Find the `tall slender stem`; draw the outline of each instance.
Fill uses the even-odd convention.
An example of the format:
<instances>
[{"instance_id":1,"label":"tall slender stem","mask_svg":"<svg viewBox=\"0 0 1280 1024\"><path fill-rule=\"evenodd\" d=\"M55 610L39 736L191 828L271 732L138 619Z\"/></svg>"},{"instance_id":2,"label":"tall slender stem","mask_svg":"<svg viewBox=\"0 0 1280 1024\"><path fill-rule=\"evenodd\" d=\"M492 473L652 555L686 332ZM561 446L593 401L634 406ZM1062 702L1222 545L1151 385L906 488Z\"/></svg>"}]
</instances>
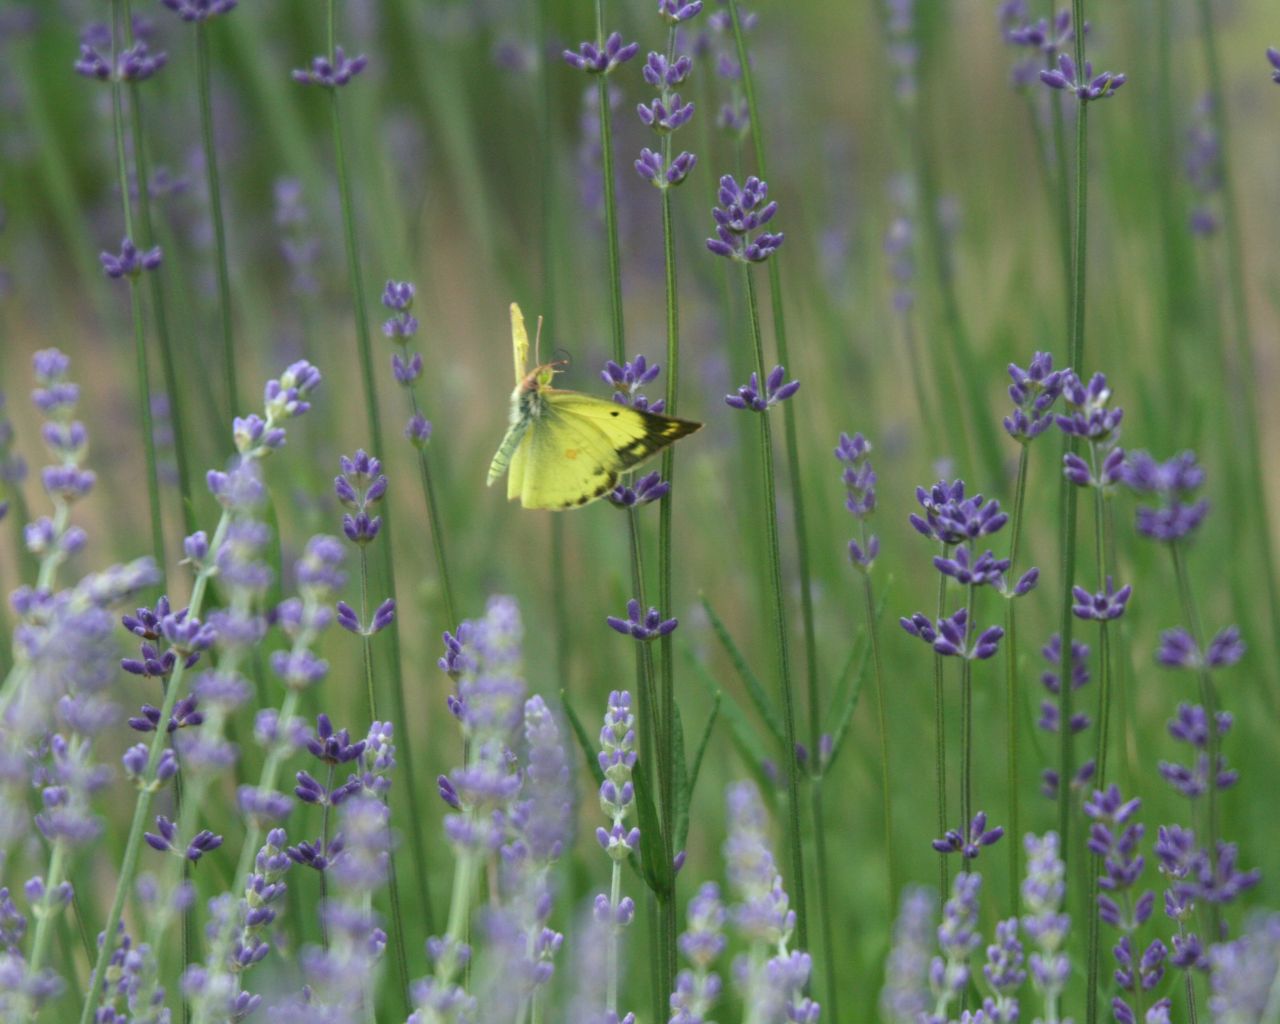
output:
<instances>
[{"instance_id":1,"label":"tall slender stem","mask_svg":"<svg viewBox=\"0 0 1280 1024\"><path fill-rule=\"evenodd\" d=\"M214 234L216 274L218 287L224 382L227 394L227 422L234 418L238 409L237 371L233 335L230 277L214 129L212 102L211 63L208 34L209 28L206 20L198 20L195 25L196 39L196 69L201 121L203 154Z\"/></svg>"},{"instance_id":2,"label":"tall slender stem","mask_svg":"<svg viewBox=\"0 0 1280 1024\"><path fill-rule=\"evenodd\" d=\"M967 650L961 666L961 702L962 706L961 753L961 834L966 833L973 815L972 794L972 662ZM971 635L975 635L975 606L976 586L969 584L966 589L966 627Z\"/></svg>"},{"instance_id":3,"label":"tall slender stem","mask_svg":"<svg viewBox=\"0 0 1280 1024\"><path fill-rule=\"evenodd\" d=\"M783 428L792 503L792 516L800 587L801 615L805 649L812 755L816 758L820 719L818 663L805 506L795 412L791 403L783 403ZM754 77L736 0L727 0L747 106L757 171L762 180L768 177L761 113L755 90ZM778 363L790 366L780 269L777 259L769 259L768 268L771 309ZM798 912L798 940L801 948L807 948L806 910L804 901L797 794L790 792L792 821ZM756 368L763 385L765 369L758 313L750 273L746 273L752 326L756 341ZM787 716L793 716L789 659L785 644L779 649L785 665L783 680ZM770 549L777 560L775 584L780 587L780 554L775 516L771 526ZM764 454L770 505L777 505L772 484L773 467L771 446ZM793 723L786 756L790 765L795 761L795 740ZM771 434L766 415L761 414L763 437ZM795 765L788 774L794 783ZM830 910L825 905L821 911L825 916ZM781 604L775 611L781 617Z\"/></svg>"},{"instance_id":4,"label":"tall slender stem","mask_svg":"<svg viewBox=\"0 0 1280 1024\"><path fill-rule=\"evenodd\" d=\"M763 477L763 497L765 501L774 639L783 709L787 790L788 794L789 834L793 900L797 918L797 948L808 949L804 871L798 786L799 766L796 751L797 739L791 666L778 526L776 486L770 413L766 410L756 414L759 421L759 440ZM757 300L750 265L743 264L743 273L758 380L763 383L767 376Z\"/></svg>"},{"instance_id":5,"label":"tall slender stem","mask_svg":"<svg viewBox=\"0 0 1280 1024\"><path fill-rule=\"evenodd\" d=\"M937 836L944 836L948 829L947 768L945 715L945 696L944 681L945 665L942 655L935 651L933 657L935 752L935 774L937 821ZM935 619L940 620L944 617L947 585L947 577L940 573L938 587ZM947 855L939 854L940 883L939 893L949 893L949 861ZM943 544L943 558L949 557L950 546Z\"/></svg>"},{"instance_id":6,"label":"tall slender stem","mask_svg":"<svg viewBox=\"0 0 1280 1024\"><path fill-rule=\"evenodd\" d=\"M376 389L374 378L366 301L360 262L354 204L350 185L337 89L330 88L331 123L349 277L353 296L358 353L362 377L369 433L375 453L384 454ZM388 628L391 666L393 709L397 723L402 731L398 752L403 762L405 777L412 781L405 787L410 819L408 829L419 898L428 935L434 930L432 909L427 882L429 871L422 831L425 818L419 807L411 741L404 691L401 649L398 625L393 622ZM385 583L391 597L396 598L391 516L389 507L382 512L382 569ZM330 53L333 49L334 2L328 1Z\"/></svg>"},{"instance_id":7,"label":"tall slender stem","mask_svg":"<svg viewBox=\"0 0 1280 1024\"><path fill-rule=\"evenodd\" d=\"M137 273L128 276L131 315L134 335L135 361L139 392L138 401L142 427L152 550L153 556L162 574L165 570L165 550L153 427L151 411L149 369L141 295ZM126 239L135 242L125 141L123 86L117 73L112 73L111 86L116 161ZM113 56L120 51L121 21L127 17L121 0L114 0L112 10Z\"/></svg>"},{"instance_id":8,"label":"tall slender stem","mask_svg":"<svg viewBox=\"0 0 1280 1024\"><path fill-rule=\"evenodd\" d=\"M184 419L172 342L169 330L164 290L160 271L148 274L152 309L161 358L161 366L173 435L175 460L184 529L187 536L196 531L195 511L192 503L184 428ZM153 225L149 187L150 179L144 129L143 99L140 87L135 82L129 90L132 103L131 132L137 184L140 239L135 239L141 248L148 248L157 242ZM123 25L126 43L133 45L133 32L130 0L123 0Z\"/></svg>"},{"instance_id":9,"label":"tall slender stem","mask_svg":"<svg viewBox=\"0 0 1280 1024\"><path fill-rule=\"evenodd\" d=\"M864 597L875 679L881 762L881 780L885 855L888 881L887 910L891 922L895 914L900 882L897 869L898 859L894 836L891 791L887 697L874 593L869 572L864 572ZM865 519L862 523L863 537L863 549L868 550ZM823 914L824 919L830 915Z\"/></svg>"},{"instance_id":10,"label":"tall slender stem","mask_svg":"<svg viewBox=\"0 0 1280 1024\"><path fill-rule=\"evenodd\" d=\"M1021 847L1019 784L1019 732L1021 704L1017 659L1015 598L1009 597L1006 601L1005 631L1007 764L1008 814L1010 839L1009 847L1009 865L1010 907L1019 906L1021 870ZM1029 443L1020 445L1019 461L1015 483L1013 512L1010 526L1009 579L1017 579L1017 566L1029 464Z\"/></svg>"},{"instance_id":11,"label":"tall slender stem","mask_svg":"<svg viewBox=\"0 0 1280 1024\"><path fill-rule=\"evenodd\" d=\"M1076 488L1063 477L1060 483L1060 505L1064 510L1061 522L1062 590L1059 707L1060 741L1058 795L1058 822L1062 856L1065 864L1070 855L1071 782L1073 770L1072 738L1070 728L1072 697L1071 646L1074 622L1071 607L1076 564L1078 503ZM1073 246L1070 366L1083 377L1087 265L1087 201L1088 197L1087 148L1088 103L1080 101L1077 106L1075 208ZM1075 32L1075 59L1077 68L1084 68L1084 33L1082 29ZM1078 27L1085 25L1083 0L1072 0L1073 24ZM1075 435L1065 435L1064 449L1074 453L1079 448Z\"/></svg>"},{"instance_id":12,"label":"tall slender stem","mask_svg":"<svg viewBox=\"0 0 1280 1024\"><path fill-rule=\"evenodd\" d=\"M367 545L361 544L359 548L360 576L360 605L362 656L370 722L381 721L377 708L372 651L372 636L367 632L370 614ZM406 999L410 984L407 960L407 946L394 861L390 856L387 865L392 922L401 1000ZM407 781L411 788L414 780L410 774Z\"/></svg>"}]
</instances>

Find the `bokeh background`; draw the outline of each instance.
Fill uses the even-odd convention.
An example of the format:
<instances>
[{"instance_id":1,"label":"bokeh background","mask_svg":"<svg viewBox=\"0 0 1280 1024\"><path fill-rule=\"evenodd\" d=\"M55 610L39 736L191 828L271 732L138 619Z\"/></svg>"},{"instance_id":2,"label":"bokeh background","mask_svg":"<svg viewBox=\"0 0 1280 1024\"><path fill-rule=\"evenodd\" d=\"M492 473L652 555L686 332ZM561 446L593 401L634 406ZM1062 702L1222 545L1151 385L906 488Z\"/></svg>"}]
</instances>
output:
<instances>
[{"instance_id":1,"label":"bokeh background","mask_svg":"<svg viewBox=\"0 0 1280 1024\"><path fill-rule=\"evenodd\" d=\"M922 2L905 37L879 4L757 3L750 38L783 249L779 250L809 527L825 722L855 679L865 634L860 582L844 551L853 530L832 450L840 431L863 431L875 445L882 601L897 849L886 850L881 827L874 703L863 699L825 797L835 874L836 948L814 951L849 967L848 1020L870 1014L887 939L884 862L894 857L904 878L934 881L931 660L895 621L933 602L932 548L907 525L916 486L954 475L1007 504L1018 449L1002 434L1007 366L1044 349L1066 363L1067 303L1048 89L1012 84L1012 70L1029 52L1006 43L994 1ZM383 415L408 696L422 791L458 757L456 734L443 706L451 684L436 666L445 618L412 447L400 437L409 410L391 375L377 298L385 278L414 281L442 526L461 617L478 615L489 593L513 593L524 607L530 687L569 699L593 731L610 689L633 684L632 649L603 623L632 596L624 517L604 501L561 517L519 509L483 478L505 426L510 385L508 302L546 316L543 343L572 360L562 386L601 394L609 315L593 84L557 56L595 31L590 4L350 0L339 5L338 39L370 66L340 93ZM1239 418L1244 386L1259 395L1262 481L1270 510L1279 504L1280 413L1273 402L1280 362L1280 88L1270 82L1264 47L1280 44L1280 12L1266 0L1213 3L1231 147L1216 149L1198 7L1189 0L1088 5L1094 65L1128 74L1126 86L1091 112L1089 283L1085 373L1104 371L1125 414L1124 445L1164 456L1192 447L1205 465L1213 511L1193 550L1190 569L1208 628L1240 623L1250 651L1221 688L1237 723L1227 750L1243 779L1225 798L1224 828L1266 880L1250 900L1273 904L1280 859L1270 812L1280 668L1258 535L1259 510ZM97 258L122 238L109 88L72 72L81 31L110 15L107 3L5 3L0 13L1 384L20 453L40 465L39 422L27 403L32 352L55 345L72 356L100 485L76 513L91 535L76 572L147 551L144 462L127 288L103 276ZM320 5L250 2L210 24L214 114L230 259L240 409L254 410L263 381L304 356L326 375L314 408L268 467L284 567L314 531L339 532L340 510L330 488L339 455L369 446L325 95L289 79L326 45ZM689 743L703 728L716 689L725 695L697 793L685 878L717 874L725 783L777 758L700 600L705 597L772 690L763 523L753 425L722 402L752 367L739 275L704 249L718 175L753 171L751 144L716 121L737 86L716 72L729 40L704 18L691 93L698 115L679 140L699 161L674 198L683 347L681 413L707 425L682 447L675 511L677 687ZM162 277L177 354L178 406L189 448L198 523L211 527L214 505L199 481L231 453L191 29L158 4L134 3L169 64L143 92ZM1117 782L1146 800L1146 821L1176 820L1185 807L1155 773L1175 751L1164 724L1195 683L1153 664L1158 632L1181 621L1166 556L1132 531L1132 498L1117 496L1119 577L1136 588L1122 631L1125 713L1115 722ZM628 353L660 358L666 344L659 195L630 168L649 136L632 111L649 94L635 61L612 76ZM1059 616L1057 439L1034 452L1022 559L1043 568L1041 589L1020 606L1024 827L1038 832L1054 824L1053 804L1037 794L1054 743L1036 729L1042 644ZM977 798L997 819L1005 803L1003 674L993 662L976 671ZM357 645L332 634L324 652L336 669L307 710L363 720ZM1236 188L1253 373L1239 358L1220 185L1225 172ZM584 832L566 878L570 896L589 897L608 871L584 830L597 818L588 778L580 772ZM647 51L666 40L652 3L610 3L606 20ZM17 515L0 524L0 585L10 591L26 572ZM795 613L793 655L802 657L789 488L780 486L784 560ZM122 842L131 799L123 784L107 792L108 844ZM173 485L163 494L172 570L183 526ZM442 904L449 884L448 848L437 840L432 890ZM1003 855L987 858L991 894L1007 892ZM17 486L36 513L44 503L35 475ZM228 807L210 807L210 827L234 830ZM89 890L110 860L78 867ZM435 798L424 832L439 835ZM657 514L644 522L652 553Z\"/></svg>"}]
</instances>

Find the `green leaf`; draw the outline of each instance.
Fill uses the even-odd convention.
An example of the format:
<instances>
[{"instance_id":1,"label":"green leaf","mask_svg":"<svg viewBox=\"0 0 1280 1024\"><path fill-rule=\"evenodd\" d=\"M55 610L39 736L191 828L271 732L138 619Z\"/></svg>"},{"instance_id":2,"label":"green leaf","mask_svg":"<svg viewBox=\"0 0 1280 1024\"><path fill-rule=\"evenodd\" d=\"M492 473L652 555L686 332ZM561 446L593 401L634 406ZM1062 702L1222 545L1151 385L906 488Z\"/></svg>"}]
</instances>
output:
<instances>
[{"instance_id":1,"label":"green leaf","mask_svg":"<svg viewBox=\"0 0 1280 1024\"><path fill-rule=\"evenodd\" d=\"M759 679L752 670L724 624L704 595L700 599L715 632L739 675L754 706L773 736L780 750L786 748L784 731L778 713L772 704Z\"/></svg>"},{"instance_id":2,"label":"green leaf","mask_svg":"<svg viewBox=\"0 0 1280 1024\"><path fill-rule=\"evenodd\" d=\"M675 731L673 746L674 766L673 791L675 806L669 820L673 821L673 855L680 850L688 830L688 818L691 795L685 753L683 723L677 704L674 709L675 713L673 726Z\"/></svg>"},{"instance_id":3,"label":"green leaf","mask_svg":"<svg viewBox=\"0 0 1280 1024\"><path fill-rule=\"evenodd\" d=\"M643 762L638 760L633 773L636 806L641 834L641 869L645 882L655 894L664 895L671 890L672 876L672 866L665 854L660 822L654 803L647 770Z\"/></svg>"},{"instance_id":4,"label":"green leaf","mask_svg":"<svg viewBox=\"0 0 1280 1024\"><path fill-rule=\"evenodd\" d=\"M834 764L846 737L859 701L865 678L870 644L861 644L867 633L865 625L857 633L846 664L844 676L855 661L855 654L861 649L856 672L852 678L850 690L847 695L835 729L832 734L832 751L827 764L827 770ZM882 617L887 597L883 595L876 609L876 629ZM838 689L844 688L842 681Z\"/></svg>"},{"instance_id":5,"label":"green leaf","mask_svg":"<svg viewBox=\"0 0 1280 1024\"><path fill-rule=\"evenodd\" d=\"M563 688L560 692L561 704L567 719L582 751L589 770L598 786L604 783L604 775L599 765L596 746L580 719L569 702L567 693Z\"/></svg>"},{"instance_id":6,"label":"green leaf","mask_svg":"<svg viewBox=\"0 0 1280 1024\"><path fill-rule=\"evenodd\" d=\"M702 764L719 711L721 702L721 694L717 691L714 696L712 708L697 747L692 766L686 785L678 791L679 802L677 808L674 849L678 852L684 848L688 836L690 809L693 795Z\"/></svg>"},{"instance_id":7,"label":"green leaf","mask_svg":"<svg viewBox=\"0 0 1280 1024\"><path fill-rule=\"evenodd\" d=\"M762 790L767 792L772 790L773 784L766 777L761 766L760 757L764 749L763 739L748 719L745 713L730 694L723 693L705 666L686 647L685 654L698 679L714 699L724 701L720 706L730 728L730 737L744 764Z\"/></svg>"}]
</instances>

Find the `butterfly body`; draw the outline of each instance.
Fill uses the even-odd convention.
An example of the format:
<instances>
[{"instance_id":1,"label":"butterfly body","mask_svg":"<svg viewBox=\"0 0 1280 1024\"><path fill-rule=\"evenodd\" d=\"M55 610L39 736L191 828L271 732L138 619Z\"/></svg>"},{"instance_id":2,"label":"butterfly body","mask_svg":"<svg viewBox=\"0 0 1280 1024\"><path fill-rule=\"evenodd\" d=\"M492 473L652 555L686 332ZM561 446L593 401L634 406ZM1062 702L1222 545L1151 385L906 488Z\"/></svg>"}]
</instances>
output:
<instances>
[{"instance_id":1,"label":"butterfly body","mask_svg":"<svg viewBox=\"0 0 1280 1024\"><path fill-rule=\"evenodd\" d=\"M528 343L521 312L513 302L511 312L517 386L512 393L509 426L490 467L487 481L491 486L504 472L508 474L508 500L519 499L524 507L558 510L580 507L607 494L616 486L620 474L699 428L701 424L630 407L617 402L550 386L562 363L542 364L525 373Z\"/></svg>"}]
</instances>

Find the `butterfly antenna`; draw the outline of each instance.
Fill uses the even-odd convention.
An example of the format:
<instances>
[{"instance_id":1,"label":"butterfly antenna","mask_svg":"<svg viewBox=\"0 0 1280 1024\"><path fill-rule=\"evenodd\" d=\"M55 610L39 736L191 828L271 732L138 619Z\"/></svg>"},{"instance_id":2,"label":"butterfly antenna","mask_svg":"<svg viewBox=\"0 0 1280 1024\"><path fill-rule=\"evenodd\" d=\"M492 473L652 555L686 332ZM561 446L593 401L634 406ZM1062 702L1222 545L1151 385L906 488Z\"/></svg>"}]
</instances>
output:
<instances>
[{"instance_id":1,"label":"butterfly antenna","mask_svg":"<svg viewBox=\"0 0 1280 1024\"><path fill-rule=\"evenodd\" d=\"M537 327L535 335L535 365L541 365L540 352L540 344L541 332L543 324L543 316L539 315L537 323Z\"/></svg>"}]
</instances>

